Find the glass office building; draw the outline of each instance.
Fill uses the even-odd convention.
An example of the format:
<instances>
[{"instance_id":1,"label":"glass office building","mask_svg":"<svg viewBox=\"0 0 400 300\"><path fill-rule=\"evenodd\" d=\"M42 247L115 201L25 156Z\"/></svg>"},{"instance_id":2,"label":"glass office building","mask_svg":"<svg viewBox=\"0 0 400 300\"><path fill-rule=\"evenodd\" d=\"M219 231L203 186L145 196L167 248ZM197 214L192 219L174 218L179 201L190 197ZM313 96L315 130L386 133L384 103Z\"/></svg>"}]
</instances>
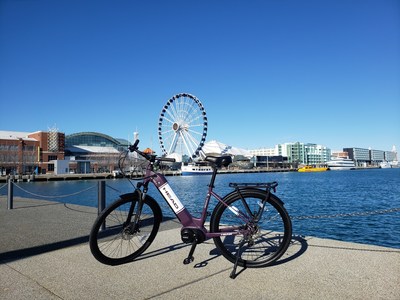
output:
<instances>
[{"instance_id":1,"label":"glass office building","mask_svg":"<svg viewBox=\"0 0 400 300\"><path fill-rule=\"evenodd\" d=\"M70 167L73 172L82 173L82 171L79 165L85 162L90 162L90 166L85 168L91 172L109 172L115 170L118 166L118 162L121 152L127 150L129 143L127 140L114 138L105 134L94 132L82 132L65 136L65 156L72 162L77 162L76 166Z\"/></svg>"},{"instance_id":2,"label":"glass office building","mask_svg":"<svg viewBox=\"0 0 400 300\"><path fill-rule=\"evenodd\" d=\"M105 152L107 152L109 148L113 148L119 151L123 151L128 147L129 143L127 140L120 139L116 139L112 137L105 134L94 132L80 132L82 133L77 133L66 136L65 140L66 148L74 146L102 147Z\"/></svg>"}]
</instances>

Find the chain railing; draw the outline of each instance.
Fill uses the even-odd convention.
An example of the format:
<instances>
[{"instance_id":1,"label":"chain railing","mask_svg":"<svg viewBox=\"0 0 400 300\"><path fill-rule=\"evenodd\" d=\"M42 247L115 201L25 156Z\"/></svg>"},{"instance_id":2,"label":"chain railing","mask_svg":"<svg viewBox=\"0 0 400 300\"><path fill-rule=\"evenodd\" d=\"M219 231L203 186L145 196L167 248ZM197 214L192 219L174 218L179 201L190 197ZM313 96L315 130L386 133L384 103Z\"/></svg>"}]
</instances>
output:
<instances>
[{"instance_id":1,"label":"chain railing","mask_svg":"<svg viewBox=\"0 0 400 300\"><path fill-rule=\"evenodd\" d=\"M291 218L293 220L301 220L324 219L341 218L348 217L369 216L373 215L386 214L400 212L400 207L393 207L395 208L373 210L367 211L362 211L346 213L327 214L315 215L298 215L300 216L292 215ZM0 186L0 190L8 186L7 205L8 209L13 209L13 187L16 186L20 190L30 195L37 197L46 199L53 198L64 198L74 196L88 191L97 187L94 185L87 188L73 193L62 195L43 195L35 193L21 187L10 180L5 185ZM104 180L102 180L97 182L98 194L98 212L100 213L105 207L105 189L106 187L120 193L122 192L118 190L109 185L106 185Z\"/></svg>"},{"instance_id":2,"label":"chain railing","mask_svg":"<svg viewBox=\"0 0 400 300\"><path fill-rule=\"evenodd\" d=\"M296 216L292 216L291 219L294 220L298 220L319 219L323 219L336 218L349 217L366 216L382 214L386 214L390 213L399 212L400 208L391 208L389 209L373 210L369 211L365 211L346 213L339 213L330 215L326 214L322 215L312 215Z\"/></svg>"},{"instance_id":3,"label":"chain railing","mask_svg":"<svg viewBox=\"0 0 400 300\"><path fill-rule=\"evenodd\" d=\"M45 198L64 198L77 195L83 193L92 189L96 187L94 186L92 186L88 188L74 193L63 195L49 195L51 196L46 195L42 195L31 192L27 190L16 184L14 184L16 187L26 193L36 197Z\"/></svg>"},{"instance_id":4,"label":"chain railing","mask_svg":"<svg viewBox=\"0 0 400 300\"><path fill-rule=\"evenodd\" d=\"M8 184L7 183L5 184L1 186L0 185L0 190L7 186Z\"/></svg>"},{"instance_id":5,"label":"chain railing","mask_svg":"<svg viewBox=\"0 0 400 300\"><path fill-rule=\"evenodd\" d=\"M400 216L400 207L392 207L394 208L368 210L360 211L356 211L345 213L340 213L312 215L302 215L297 211L289 212L293 225L293 230L292 235L295 237L303 238L308 235L311 236L324 237L342 240L353 241L354 243L354 238L343 237L347 234L345 232L344 236L341 232L340 238L336 233L332 233L332 231L341 228L339 224L344 224L341 222L349 222L351 225L354 221L348 218L358 218L356 217L364 218L377 216L380 215L387 215L379 218L387 218L392 219ZM384 246L397 248L399 246L386 242ZM356 219L355 224L363 224L363 219ZM356 239L356 242L360 242L364 243L360 239ZM343 220L348 217L347 221ZM396 214L391 216L388 214ZM326 224L327 228L323 228ZM381 241L378 245L382 245Z\"/></svg>"},{"instance_id":6,"label":"chain railing","mask_svg":"<svg viewBox=\"0 0 400 300\"><path fill-rule=\"evenodd\" d=\"M97 187L94 185L87 188L73 193L61 195L45 195L34 193L16 184L11 180L9 180L8 183L0 187L0 190L6 186L8 186L7 201L7 206L8 210L13 209L14 195L14 186L20 190L32 196L47 199L61 198L60 199L69 197L77 195L88 191ZM105 181L98 181L98 184L97 184L99 192L98 195L98 204L99 212L105 208Z\"/></svg>"}]
</instances>

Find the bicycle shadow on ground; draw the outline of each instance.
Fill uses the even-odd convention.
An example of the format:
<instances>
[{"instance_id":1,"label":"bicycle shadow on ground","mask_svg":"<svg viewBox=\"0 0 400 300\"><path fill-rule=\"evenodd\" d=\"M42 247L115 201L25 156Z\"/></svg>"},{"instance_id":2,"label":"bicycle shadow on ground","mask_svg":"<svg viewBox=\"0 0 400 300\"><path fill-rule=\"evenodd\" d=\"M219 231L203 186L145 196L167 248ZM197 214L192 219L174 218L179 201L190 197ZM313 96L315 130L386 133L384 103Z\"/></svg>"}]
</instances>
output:
<instances>
[{"instance_id":1,"label":"bicycle shadow on ground","mask_svg":"<svg viewBox=\"0 0 400 300\"><path fill-rule=\"evenodd\" d=\"M33 246L25 248L24 249L22 244L20 249L11 249L2 251L0 246L0 265L5 263L14 261L42 254L49 252L83 244L88 244L89 240L89 235L84 235L82 236L78 236L68 239L51 242L44 240L38 240L38 245ZM163 225L163 230L165 230L178 227L174 218L164 218ZM62 205L69 209L74 210L74 208L67 207L67 204L61 203L50 203L46 204L33 205L33 207L39 206L56 205ZM28 239L30 234L33 235L36 233L34 231L30 233L24 232ZM177 244L176 247L181 248L188 245L183 244ZM172 245L170 250L172 251L175 245ZM78 211L83 213L87 213L86 211ZM93 214L92 212L88 212L88 213ZM26 208L24 207L18 207L21 208Z\"/></svg>"},{"instance_id":2,"label":"bicycle shadow on ground","mask_svg":"<svg viewBox=\"0 0 400 300\"><path fill-rule=\"evenodd\" d=\"M274 267L282 264L287 263L299 257L307 251L308 247L307 240L300 236L293 236L290 243L289 247L285 253L282 258L267 267ZM151 258L184 248L187 248L188 252L187 253L188 255L190 248L191 244L177 243L172 245L149 252L146 252L132 262ZM193 268L200 268L207 267L210 262L222 256L221 252L216 247L209 251L210 258L197 263L193 261ZM235 278L247 269L246 267L235 273ZM202 244L199 244L195 251L201 251ZM205 243L213 244L213 241L206 241ZM187 256L182 257L182 264L185 257Z\"/></svg>"},{"instance_id":3,"label":"bicycle shadow on ground","mask_svg":"<svg viewBox=\"0 0 400 300\"><path fill-rule=\"evenodd\" d=\"M272 267L287 263L299 257L307 251L308 247L308 243L303 237L299 236L293 236L291 240L290 244L287 250L283 256L277 261L267 267ZM207 266L208 262L222 255L218 249L214 247L214 249L210 251L210 255L212 255L212 257L202 262L196 264L194 267L198 268ZM243 266L240 271L236 272L234 279L238 276L248 268Z\"/></svg>"},{"instance_id":4,"label":"bicycle shadow on ground","mask_svg":"<svg viewBox=\"0 0 400 300\"><path fill-rule=\"evenodd\" d=\"M48 252L65 248L81 244L87 243L89 240L89 236L83 236L67 240L46 244L27 248L15 250L8 251L6 252L0 253L0 264L17 260L33 256L42 254Z\"/></svg>"},{"instance_id":5,"label":"bicycle shadow on ground","mask_svg":"<svg viewBox=\"0 0 400 300\"><path fill-rule=\"evenodd\" d=\"M50 200L35 199L29 198L18 197L14 197L14 200L11 202L12 206L11 210L16 210L32 208L50 206L65 205L65 203L55 200L50 201ZM4 202L4 206L7 202L7 211L8 209L8 201L7 197L0 195L0 202Z\"/></svg>"}]
</instances>

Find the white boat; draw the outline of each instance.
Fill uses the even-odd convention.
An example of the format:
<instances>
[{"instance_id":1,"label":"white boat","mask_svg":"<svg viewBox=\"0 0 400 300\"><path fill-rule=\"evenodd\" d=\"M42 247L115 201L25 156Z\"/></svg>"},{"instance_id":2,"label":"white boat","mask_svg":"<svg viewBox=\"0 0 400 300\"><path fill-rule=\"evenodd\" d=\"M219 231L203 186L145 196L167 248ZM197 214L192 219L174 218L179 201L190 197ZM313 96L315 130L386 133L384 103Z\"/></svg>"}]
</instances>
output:
<instances>
[{"instance_id":1,"label":"white boat","mask_svg":"<svg viewBox=\"0 0 400 300\"><path fill-rule=\"evenodd\" d=\"M392 166L389 162L385 161L384 161L379 164L380 168L391 168Z\"/></svg>"},{"instance_id":2,"label":"white boat","mask_svg":"<svg viewBox=\"0 0 400 300\"><path fill-rule=\"evenodd\" d=\"M355 169L355 164L353 160L348 158L340 157L332 157L331 160L326 163L328 168L331 170L348 170Z\"/></svg>"},{"instance_id":3,"label":"white boat","mask_svg":"<svg viewBox=\"0 0 400 300\"><path fill-rule=\"evenodd\" d=\"M181 175L207 175L212 174L213 170L209 165L197 163L188 163L187 165L183 164L181 166Z\"/></svg>"}]
</instances>

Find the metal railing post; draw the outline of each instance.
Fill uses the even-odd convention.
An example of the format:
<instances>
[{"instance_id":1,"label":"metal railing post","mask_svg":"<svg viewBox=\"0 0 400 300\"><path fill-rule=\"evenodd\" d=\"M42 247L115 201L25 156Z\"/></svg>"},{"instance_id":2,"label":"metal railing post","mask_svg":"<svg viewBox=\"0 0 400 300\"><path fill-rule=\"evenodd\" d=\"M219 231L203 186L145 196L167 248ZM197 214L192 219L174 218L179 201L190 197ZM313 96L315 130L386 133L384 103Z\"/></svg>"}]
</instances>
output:
<instances>
[{"instance_id":1,"label":"metal railing post","mask_svg":"<svg viewBox=\"0 0 400 300\"><path fill-rule=\"evenodd\" d=\"M8 183L8 190L7 203L7 207L9 210L13 209L13 183L11 178L9 178Z\"/></svg>"},{"instance_id":2,"label":"metal railing post","mask_svg":"<svg viewBox=\"0 0 400 300\"><path fill-rule=\"evenodd\" d=\"M98 215L104 210L106 201L105 200L106 196L105 191L105 181L103 180L98 182ZM105 230L105 222L102 223L100 230Z\"/></svg>"}]
</instances>

